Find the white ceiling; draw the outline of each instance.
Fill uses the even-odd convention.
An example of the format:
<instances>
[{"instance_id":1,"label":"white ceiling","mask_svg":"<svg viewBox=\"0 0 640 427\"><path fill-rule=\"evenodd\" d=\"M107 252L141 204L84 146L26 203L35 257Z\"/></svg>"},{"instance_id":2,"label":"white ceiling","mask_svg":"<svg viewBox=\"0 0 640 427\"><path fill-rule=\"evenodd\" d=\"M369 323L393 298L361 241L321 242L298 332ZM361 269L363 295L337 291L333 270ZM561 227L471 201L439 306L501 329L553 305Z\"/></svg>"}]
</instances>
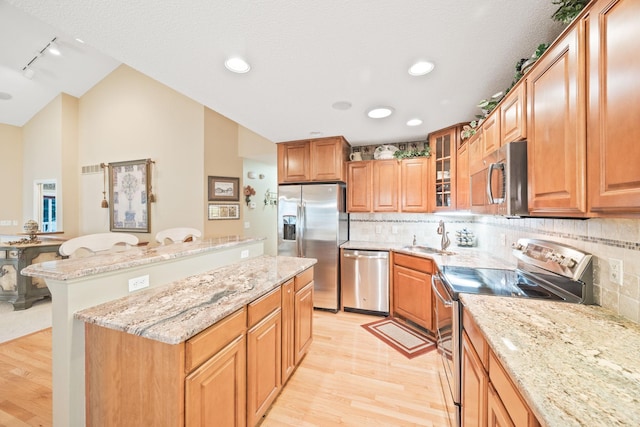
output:
<instances>
[{"instance_id":1,"label":"white ceiling","mask_svg":"<svg viewBox=\"0 0 640 427\"><path fill-rule=\"evenodd\" d=\"M10 101L0 101L0 122L21 126L61 91L79 97L122 62L220 113L274 142L309 138L314 131L326 136L343 135L354 145L425 139L428 132L459 122L472 120L479 112L478 101L510 86L517 60L531 55L538 44L552 41L563 28L549 18L557 6L546 0L169 0L0 0L0 91L14 95ZM33 80L23 78L21 68L56 35L65 51L62 57L43 56L36 61ZM248 74L231 74L222 63L230 55L244 56L253 67ZM412 77L406 71L413 61L423 58L437 64L431 75ZM376 105L391 105L396 111L391 117L375 121L366 117L365 110ZM348 100L353 106L348 110L333 109L332 103ZM424 121L420 127L407 127L405 121L416 116ZM74 41L77 36L85 41L84 46Z\"/></svg>"}]
</instances>

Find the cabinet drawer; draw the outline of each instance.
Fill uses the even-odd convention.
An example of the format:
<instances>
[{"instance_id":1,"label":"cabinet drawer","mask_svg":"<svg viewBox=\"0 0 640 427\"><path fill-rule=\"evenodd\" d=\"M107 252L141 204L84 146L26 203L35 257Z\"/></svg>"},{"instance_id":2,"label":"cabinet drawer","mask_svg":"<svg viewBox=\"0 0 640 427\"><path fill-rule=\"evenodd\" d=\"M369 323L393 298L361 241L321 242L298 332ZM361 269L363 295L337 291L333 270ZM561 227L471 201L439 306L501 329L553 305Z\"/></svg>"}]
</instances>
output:
<instances>
[{"instance_id":1,"label":"cabinet drawer","mask_svg":"<svg viewBox=\"0 0 640 427\"><path fill-rule=\"evenodd\" d=\"M532 423L529 418L530 412L528 407L511 381L509 377L493 352L490 352L489 359L489 374L490 380L515 426L534 426L538 424L532 416Z\"/></svg>"},{"instance_id":2,"label":"cabinet drawer","mask_svg":"<svg viewBox=\"0 0 640 427\"><path fill-rule=\"evenodd\" d=\"M244 333L246 326L246 310L243 306L243 308L221 320L197 335L186 341L185 356L185 369L187 373L190 372L224 347L235 338Z\"/></svg>"},{"instance_id":3,"label":"cabinet drawer","mask_svg":"<svg viewBox=\"0 0 640 427\"><path fill-rule=\"evenodd\" d=\"M488 360L489 348L483 335L473 319L470 315L467 310L463 310L463 327L466 332L469 339L477 353L485 370L488 370Z\"/></svg>"},{"instance_id":4,"label":"cabinet drawer","mask_svg":"<svg viewBox=\"0 0 640 427\"><path fill-rule=\"evenodd\" d=\"M281 287L278 287L271 292L248 304L248 310L247 327L250 328L259 322L273 311L281 307Z\"/></svg>"},{"instance_id":5,"label":"cabinet drawer","mask_svg":"<svg viewBox=\"0 0 640 427\"><path fill-rule=\"evenodd\" d=\"M393 258L394 264L399 265L416 270L431 274L433 273L433 265L432 260L416 256L412 256L403 254L395 253Z\"/></svg>"},{"instance_id":6,"label":"cabinet drawer","mask_svg":"<svg viewBox=\"0 0 640 427\"><path fill-rule=\"evenodd\" d=\"M295 276L295 292L299 291L301 289L313 280L314 275L314 271L313 267L312 267Z\"/></svg>"}]
</instances>

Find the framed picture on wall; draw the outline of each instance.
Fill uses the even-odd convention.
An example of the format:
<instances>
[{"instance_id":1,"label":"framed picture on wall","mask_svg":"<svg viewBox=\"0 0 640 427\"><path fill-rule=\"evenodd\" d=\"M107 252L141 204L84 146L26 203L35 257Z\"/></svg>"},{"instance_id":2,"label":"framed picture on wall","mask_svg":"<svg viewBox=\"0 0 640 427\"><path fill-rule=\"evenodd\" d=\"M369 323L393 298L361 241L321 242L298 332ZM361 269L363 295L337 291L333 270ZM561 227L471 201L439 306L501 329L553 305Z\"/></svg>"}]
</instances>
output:
<instances>
[{"instance_id":1,"label":"framed picture on wall","mask_svg":"<svg viewBox=\"0 0 640 427\"><path fill-rule=\"evenodd\" d=\"M119 231L126 232L150 232L150 213L148 196L149 192L149 159L109 163L109 188L110 230L115 232Z\"/></svg>"},{"instance_id":2,"label":"framed picture on wall","mask_svg":"<svg viewBox=\"0 0 640 427\"><path fill-rule=\"evenodd\" d=\"M239 178L235 177L208 176L208 201L239 201Z\"/></svg>"},{"instance_id":3,"label":"framed picture on wall","mask_svg":"<svg viewBox=\"0 0 640 427\"><path fill-rule=\"evenodd\" d=\"M240 219L240 204L221 204L209 203L208 208L208 220L229 219Z\"/></svg>"}]
</instances>

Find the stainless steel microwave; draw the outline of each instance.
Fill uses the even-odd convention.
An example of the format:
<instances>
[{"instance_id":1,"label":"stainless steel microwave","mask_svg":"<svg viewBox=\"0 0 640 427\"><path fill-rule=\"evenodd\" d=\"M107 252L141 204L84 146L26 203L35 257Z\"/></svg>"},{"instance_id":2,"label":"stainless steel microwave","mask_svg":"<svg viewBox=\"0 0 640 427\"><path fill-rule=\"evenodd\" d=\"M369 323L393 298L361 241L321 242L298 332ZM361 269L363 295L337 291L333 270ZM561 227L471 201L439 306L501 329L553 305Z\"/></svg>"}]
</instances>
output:
<instances>
[{"instance_id":1,"label":"stainless steel microwave","mask_svg":"<svg viewBox=\"0 0 640 427\"><path fill-rule=\"evenodd\" d=\"M476 173L471 175L472 211L480 213L508 216L528 216L527 147L526 141L510 142L501 147L489 157L489 161L486 168Z\"/></svg>"}]
</instances>

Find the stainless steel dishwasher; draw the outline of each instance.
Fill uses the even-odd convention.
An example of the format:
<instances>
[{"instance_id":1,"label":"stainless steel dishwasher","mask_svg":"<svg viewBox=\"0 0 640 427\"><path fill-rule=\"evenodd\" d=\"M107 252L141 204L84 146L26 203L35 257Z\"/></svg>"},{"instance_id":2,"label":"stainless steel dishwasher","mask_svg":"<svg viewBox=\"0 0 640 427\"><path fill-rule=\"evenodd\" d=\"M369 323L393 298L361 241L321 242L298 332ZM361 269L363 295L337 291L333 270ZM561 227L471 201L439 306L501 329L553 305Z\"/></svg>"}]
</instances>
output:
<instances>
[{"instance_id":1,"label":"stainless steel dishwasher","mask_svg":"<svg viewBox=\"0 0 640 427\"><path fill-rule=\"evenodd\" d=\"M341 261L341 277L342 303L345 311L352 311L383 315L388 315L389 311L389 251L382 251L343 249Z\"/></svg>"}]
</instances>

